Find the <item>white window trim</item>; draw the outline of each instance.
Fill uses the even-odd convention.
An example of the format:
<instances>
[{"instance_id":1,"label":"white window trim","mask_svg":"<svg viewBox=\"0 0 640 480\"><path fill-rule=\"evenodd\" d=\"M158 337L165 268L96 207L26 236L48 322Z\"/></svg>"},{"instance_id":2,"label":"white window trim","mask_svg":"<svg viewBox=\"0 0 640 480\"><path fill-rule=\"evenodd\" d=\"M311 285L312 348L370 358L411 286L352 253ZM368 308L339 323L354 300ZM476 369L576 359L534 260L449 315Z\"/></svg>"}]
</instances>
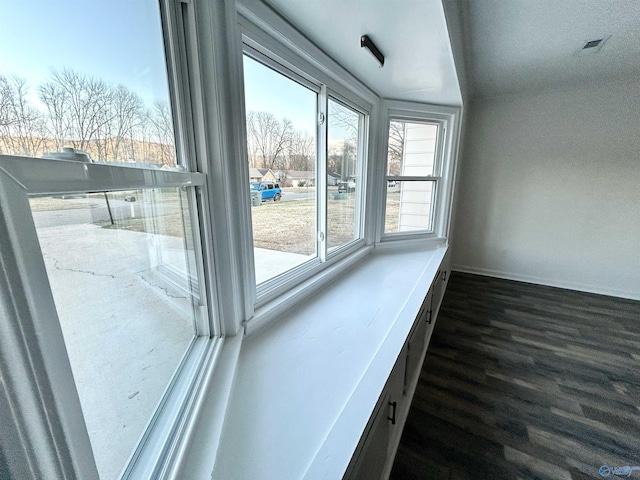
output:
<instances>
[{"instance_id":1,"label":"white window trim","mask_svg":"<svg viewBox=\"0 0 640 480\"><path fill-rule=\"evenodd\" d=\"M382 140L381 150L385 159L383 163L384 170L381 179L381 206L378 217L378 228L376 238L376 247L382 244L396 244L401 245L415 241L423 242L428 241L437 245L448 239L450 227L450 216L452 204L455 168L459 130L459 126L461 113L459 108L399 101L385 100L382 106L382 113L384 120L384 128L381 132ZM418 179L427 181L432 179L437 181L436 186L435 203L432 207L432 230L421 230L413 232L384 233L386 206L386 190L387 178L394 178L387 175L387 161L389 124L393 120L437 124L439 129L436 147L436 163L439 175L431 177L427 176L419 177L398 176L397 179L407 178Z\"/></svg>"},{"instance_id":2,"label":"white window trim","mask_svg":"<svg viewBox=\"0 0 640 480\"><path fill-rule=\"evenodd\" d=\"M0 292L0 315L7 320L0 322L0 358L2 365L0 388L0 405L2 409L2 433L1 446L11 472L17 478L78 478L97 479L98 475L87 430L82 418L80 403L48 282L43 257L33 253L39 251L38 239L24 187L15 177L0 168L0 215L0 277L4 286Z\"/></svg>"},{"instance_id":3,"label":"white window trim","mask_svg":"<svg viewBox=\"0 0 640 480\"><path fill-rule=\"evenodd\" d=\"M160 6L179 163L194 173L37 159L46 169L36 168L37 174L30 178L23 158L11 161L3 156L2 167L13 163L12 172L0 171L0 196L2 205L11 205L11 211L0 209L0 226L10 231L1 238L0 275L12 281L12 288L0 290L0 311L16 321L1 323L5 340L0 345L0 356L11 367L0 384L0 406L11 410L14 416L2 424L8 438L1 445L12 470L21 478L99 478L41 254L27 194L120 190L142 188L197 186L197 196L190 195L191 206L197 201L199 216L193 218L194 242L200 237L202 248L196 260L201 281L199 294L210 302L207 318L225 319L221 329L218 320L212 320L207 334L195 339L187 350L140 440L124 467L123 478L165 478L178 462L193 431L202 402L212 388L210 381L224 343L223 334L235 334L252 306L242 298L247 289L238 285L247 275L241 275L243 250L237 246L247 239L234 226L238 213L232 208L234 193L226 191L230 178L241 178L220 158L234 158L234 146L242 145L243 130L219 120L241 103L241 98L218 94L224 83L221 77L233 76L234 66L241 73L232 49L241 50L227 24L236 25L235 9L208 2L187 3L171 0L161 0ZM235 192L237 205L247 204L237 199L242 193ZM225 225L231 228L212 229L212 225ZM56 163L55 172L47 168ZM223 284L215 278L226 278Z\"/></svg>"},{"instance_id":4,"label":"white window trim","mask_svg":"<svg viewBox=\"0 0 640 480\"><path fill-rule=\"evenodd\" d=\"M97 471L51 290L29 202L29 195L44 195L158 188L205 188L206 176L200 173L168 171L103 164L10 156L2 156L0 164L0 201L12 207L0 211L2 226L7 229L0 254L0 259L9 289L0 301L0 307L14 322L0 322L8 341L0 343L0 357L8 359L13 380L2 393L0 403L9 404L16 417L14 427L23 431L17 444L23 443L22 451L12 452L11 460L20 459L42 478L64 478L72 472L79 478L97 478ZM165 452L173 447L186 418L184 414L195 392L200 388L199 375L214 351L221 347L211 310L205 303L198 313L198 336L191 342L146 427L138 444L125 465L122 478L137 478L162 471L168 459ZM197 222L193 227L195 251L200 250ZM200 284L200 298L208 298L205 284ZM38 454L36 459L29 458L32 448ZM41 444L40 448L26 447L30 444ZM42 412L33 416L32 409ZM54 443L59 449L50 451Z\"/></svg>"},{"instance_id":5,"label":"white window trim","mask_svg":"<svg viewBox=\"0 0 640 480\"><path fill-rule=\"evenodd\" d=\"M368 186L372 175L368 164L375 147L371 139L370 130L376 124L378 97L319 50L314 56L307 51L318 49L306 40L300 44L301 35L264 5L251 5L251 9L238 3L238 21L245 53L280 73L314 90L320 87L318 100L319 112L324 114L325 121L318 124L316 177L318 185L322 182L317 211L318 230L325 233L324 238L318 242L318 257L255 287L255 314L247 318L244 324L246 332L253 332L254 328L248 325L263 325L283 311L284 305L290 305L313 293L313 289L301 286L316 284L314 276L319 283L326 281L322 272L331 272L334 265L351 259L355 261L368 251L367 246L372 243L374 229L367 222L367 205L371 190ZM363 184L361 188L358 221L358 238L330 252L326 251L326 148L327 110L329 97L364 115L359 143ZM249 255L251 259L252 281L255 277L252 248ZM248 197L248 186L242 184L242 189L247 189ZM327 65L334 67L333 71Z\"/></svg>"},{"instance_id":6,"label":"white window trim","mask_svg":"<svg viewBox=\"0 0 640 480\"><path fill-rule=\"evenodd\" d=\"M253 315L255 290L252 259L246 254L252 249L250 205L248 201L248 186L238 180L249 178L248 163L237 160L247 158L244 118L244 98L242 80L242 47L239 41L235 3L229 1L205 2L184 2L176 0L164 0L173 10L181 36L176 40L183 48L171 53L180 59L183 65L183 79L178 81L179 90L188 92L189 119L199 171L206 173L207 197L202 199L208 208L208 217L201 219L207 236L203 241L216 246L214 251L205 251L206 260L215 266L216 288L218 311L223 335L235 335L242 330L242 322Z\"/></svg>"}]
</instances>

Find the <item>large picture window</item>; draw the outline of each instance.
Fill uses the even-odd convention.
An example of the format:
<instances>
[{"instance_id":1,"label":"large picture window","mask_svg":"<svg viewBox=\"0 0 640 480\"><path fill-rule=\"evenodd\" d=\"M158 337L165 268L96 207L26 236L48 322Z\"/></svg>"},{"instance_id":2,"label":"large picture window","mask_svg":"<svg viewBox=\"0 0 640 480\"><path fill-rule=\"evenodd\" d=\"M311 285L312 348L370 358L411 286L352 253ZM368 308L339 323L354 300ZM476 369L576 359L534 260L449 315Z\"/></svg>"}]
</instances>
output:
<instances>
[{"instance_id":1,"label":"large picture window","mask_svg":"<svg viewBox=\"0 0 640 480\"><path fill-rule=\"evenodd\" d=\"M130 2L56 0L51 2L11 2L2 7L0 91L0 176L10 196L6 204L29 213L18 228L27 233L21 241L44 268L24 270L30 285L47 285L39 291L44 310L57 321L65 347L49 349L57 361L48 363L50 379L72 377L81 409L70 413L74 425L85 425L94 459L82 458L82 462L94 462L101 480L141 475L136 465L149 443L155 454L172 441L176 425L195 384L194 370L221 333L214 313L212 280L204 260L202 219L207 217L205 175L194 171L195 161L186 147L188 131L177 142L173 126L185 127L178 122L177 96L171 96L164 46L174 41L163 33L163 17L171 14L154 0ZM73 26L69 28L69 12L73 12Z\"/></svg>"},{"instance_id":2,"label":"large picture window","mask_svg":"<svg viewBox=\"0 0 640 480\"><path fill-rule=\"evenodd\" d=\"M261 284L318 256L317 219L317 192L316 169L317 144L316 123L318 104L318 93L310 84L304 85L246 55L244 60L247 142L255 266L257 284Z\"/></svg>"},{"instance_id":3,"label":"large picture window","mask_svg":"<svg viewBox=\"0 0 640 480\"><path fill-rule=\"evenodd\" d=\"M313 268L363 237L363 225L364 163L367 114L333 93L321 82L302 75L273 60L267 55L248 48L244 56L244 80L250 197L252 220L255 272L259 295L264 286L277 284L284 278L296 278L296 270Z\"/></svg>"},{"instance_id":4,"label":"large picture window","mask_svg":"<svg viewBox=\"0 0 640 480\"><path fill-rule=\"evenodd\" d=\"M210 335L206 320L199 317L202 313L193 241L192 218L187 202L188 191L176 188L155 188L90 194L78 194L31 197L30 203L46 268L97 465L102 478L116 478L136 445L185 354L199 335Z\"/></svg>"}]
</instances>

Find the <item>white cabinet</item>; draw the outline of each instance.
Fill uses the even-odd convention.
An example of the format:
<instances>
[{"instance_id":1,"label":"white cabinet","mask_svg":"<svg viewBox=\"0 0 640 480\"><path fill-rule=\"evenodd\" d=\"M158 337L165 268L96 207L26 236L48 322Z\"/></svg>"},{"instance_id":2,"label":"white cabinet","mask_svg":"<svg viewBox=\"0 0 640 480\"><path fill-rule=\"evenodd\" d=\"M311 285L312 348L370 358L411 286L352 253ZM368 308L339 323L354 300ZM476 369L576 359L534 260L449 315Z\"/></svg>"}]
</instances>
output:
<instances>
[{"instance_id":1,"label":"white cabinet","mask_svg":"<svg viewBox=\"0 0 640 480\"><path fill-rule=\"evenodd\" d=\"M445 257L426 295L418 314L372 415L344 478L352 480L375 480L388 478L417 383L431 335L445 290L449 272L448 256Z\"/></svg>"},{"instance_id":2,"label":"white cabinet","mask_svg":"<svg viewBox=\"0 0 640 480\"><path fill-rule=\"evenodd\" d=\"M394 433L399 428L398 415L405 403L404 388L406 373L407 344L402 350L389 377L360 443L350 467L345 477L354 480L376 480L381 478L390 453L391 440Z\"/></svg>"},{"instance_id":3,"label":"white cabinet","mask_svg":"<svg viewBox=\"0 0 640 480\"><path fill-rule=\"evenodd\" d=\"M354 480L376 480L380 479L388 456L388 452L390 431L391 424L388 418L390 405L390 392L385 392L375 411L366 436L361 441L363 446L352 473L347 477Z\"/></svg>"},{"instance_id":4,"label":"white cabinet","mask_svg":"<svg viewBox=\"0 0 640 480\"><path fill-rule=\"evenodd\" d=\"M407 344L405 379L403 389L403 393L405 397L409 395L410 386L416 372L420 368L422 363L428 323L430 316L424 306L417 318Z\"/></svg>"}]
</instances>

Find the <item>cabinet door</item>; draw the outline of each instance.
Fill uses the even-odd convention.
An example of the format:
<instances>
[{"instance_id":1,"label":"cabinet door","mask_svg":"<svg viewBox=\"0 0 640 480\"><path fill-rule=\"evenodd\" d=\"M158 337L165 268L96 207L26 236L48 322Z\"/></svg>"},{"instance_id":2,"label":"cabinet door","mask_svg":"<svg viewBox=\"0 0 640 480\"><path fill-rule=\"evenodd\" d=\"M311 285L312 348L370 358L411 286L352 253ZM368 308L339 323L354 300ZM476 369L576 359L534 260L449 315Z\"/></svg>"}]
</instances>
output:
<instances>
[{"instance_id":1,"label":"cabinet door","mask_svg":"<svg viewBox=\"0 0 640 480\"><path fill-rule=\"evenodd\" d=\"M434 320L438 312L439 308L442 298L444 290L443 291L444 284L443 280L446 274L444 271L439 270L434 280L431 290L433 291L432 296L431 308L432 314Z\"/></svg>"},{"instance_id":2,"label":"cabinet door","mask_svg":"<svg viewBox=\"0 0 640 480\"><path fill-rule=\"evenodd\" d=\"M391 435L398 435L397 431L401 429L400 415L405 409L405 403L409 401L405 394L405 386L409 380L409 376L408 365L409 361L408 352L408 340L404 345L400 353L388 380L385 389L389 394L388 407ZM390 442L388 446L390 458L392 459L395 453L395 449Z\"/></svg>"},{"instance_id":3,"label":"cabinet door","mask_svg":"<svg viewBox=\"0 0 640 480\"><path fill-rule=\"evenodd\" d=\"M387 459L388 447L391 429L391 424L389 419L390 397L390 392L386 390L382 397L382 401L378 405L373 422L367 436L353 472L349 475L349 479L354 480L373 480L380 479Z\"/></svg>"},{"instance_id":4,"label":"cabinet door","mask_svg":"<svg viewBox=\"0 0 640 480\"><path fill-rule=\"evenodd\" d=\"M421 365L420 361L425 343L426 337L427 322L429 315L427 308L423 308L416 321L412 332L410 335L408 342L406 375L403 393L406 396L412 381L413 381Z\"/></svg>"},{"instance_id":5,"label":"cabinet door","mask_svg":"<svg viewBox=\"0 0 640 480\"><path fill-rule=\"evenodd\" d=\"M382 394L370 421L365 438L361 439L361 443L353 469L346 474L345 478L352 480L380 479L389 456L391 447L390 442L391 436L399 426L399 419L397 415L401 410L403 403L403 391L406 373L407 353L408 344L405 343L389 376Z\"/></svg>"}]
</instances>

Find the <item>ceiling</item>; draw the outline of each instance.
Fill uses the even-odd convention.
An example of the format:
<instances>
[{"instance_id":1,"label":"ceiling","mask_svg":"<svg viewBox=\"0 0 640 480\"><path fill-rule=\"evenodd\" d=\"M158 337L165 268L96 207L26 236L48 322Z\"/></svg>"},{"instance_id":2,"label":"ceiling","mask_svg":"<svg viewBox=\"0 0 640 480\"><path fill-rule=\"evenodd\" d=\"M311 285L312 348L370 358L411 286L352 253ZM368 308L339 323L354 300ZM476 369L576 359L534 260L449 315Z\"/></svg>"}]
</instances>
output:
<instances>
[{"instance_id":1,"label":"ceiling","mask_svg":"<svg viewBox=\"0 0 640 480\"><path fill-rule=\"evenodd\" d=\"M450 105L460 105L461 97L443 9L441 0L266 0L278 11L313 42L383 98ZM380 68L373 56L360 46L360 36L368 34L385 56L384 68Z\"/></svg>"},{"instance_id":2,"label":"ceiling","mask_svg":"<svg viewBox=\"0 0 640 480\"><path fill-rule=\"evenodd\" d=\"M466 62L474 93L484 95L530 91L561 86L640 76L640 0L461 0L464 14ZM591 55L575 55L585 41L601 38L607 35L612 35L598 54Z\"/></svg>"},{"instance_id":3,"label":"ceiling","mask_svg":"<svg viewBox=\"0 0 640 480\"><path fill-rule=\"evenodd\" d=\"M455 28L450 31L464 38L455 38L463 47L470 93L484 96L532 91L585 83L640 77L640 0L263 0L269 3L312 41L382 97L428 103L460 105L461 97L443 6L459 2L462 13L462 32ZM381 69L370 54L360 47L359 39L362 34L368 34L386 57L385 65ZM598 54L577 55L586 41L610 36Z\"/></svg>"}]
</instances>

